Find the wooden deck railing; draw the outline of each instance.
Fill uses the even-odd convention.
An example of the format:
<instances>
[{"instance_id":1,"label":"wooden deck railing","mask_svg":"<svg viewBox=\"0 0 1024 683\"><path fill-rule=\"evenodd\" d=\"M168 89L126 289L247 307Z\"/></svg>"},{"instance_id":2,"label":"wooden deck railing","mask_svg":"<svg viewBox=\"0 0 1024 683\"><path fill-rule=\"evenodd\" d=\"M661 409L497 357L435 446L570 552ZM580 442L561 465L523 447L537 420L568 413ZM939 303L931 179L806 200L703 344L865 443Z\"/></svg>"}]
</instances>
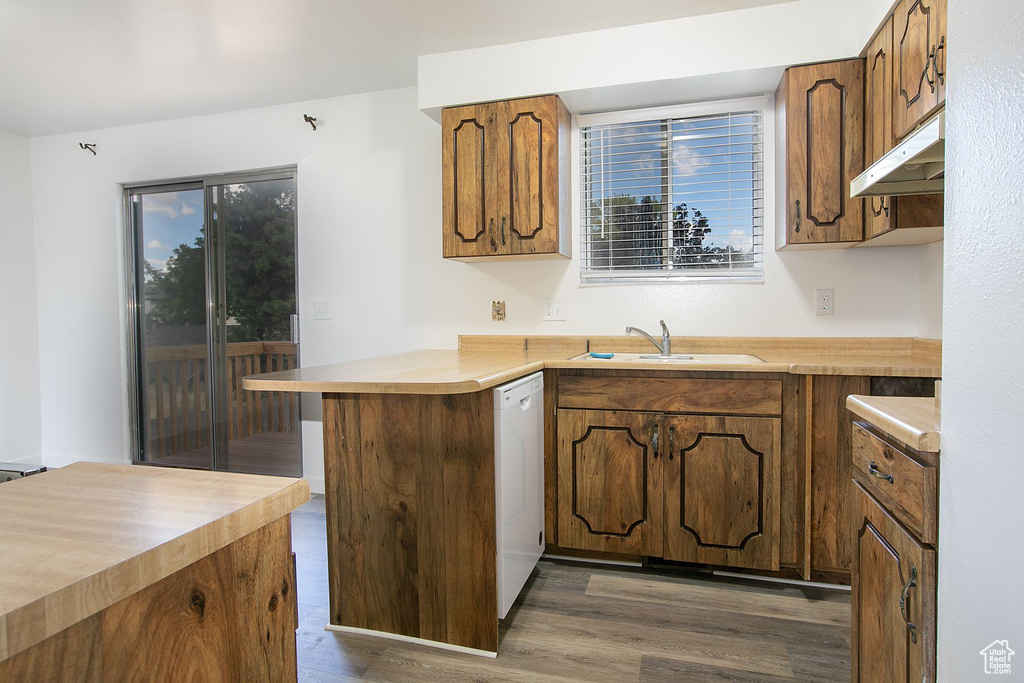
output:
<instances>
[{"instance_id":1,"label":"wooden deck railing","mask_svg":"<svg viewBox=\"0 0 1024 683\"><path fill-rule=\"evenodd\" d=\"M203 345L157 347L147 349L146 374L148 383L149 425L149 448L151 456L162 457L209 447L207 380L207 347ZM242 390L242 378L247 375L297 368L297 346L288 342L258 342L227 343L228 436L230 440L266 432L298 432L298 394L286 392L254 392Z\"/></svg>"}]
</instances>

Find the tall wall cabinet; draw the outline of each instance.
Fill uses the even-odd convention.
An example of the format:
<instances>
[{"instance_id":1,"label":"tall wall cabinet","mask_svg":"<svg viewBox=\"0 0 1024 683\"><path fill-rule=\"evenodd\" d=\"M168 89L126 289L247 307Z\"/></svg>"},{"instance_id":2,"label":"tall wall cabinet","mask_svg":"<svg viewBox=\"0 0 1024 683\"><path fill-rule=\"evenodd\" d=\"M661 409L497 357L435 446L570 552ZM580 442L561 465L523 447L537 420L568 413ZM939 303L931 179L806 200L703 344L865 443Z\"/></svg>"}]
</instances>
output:
<instances>
[{"instance_id":1,"label":"tall wall cabinet","mask_svg":"<svg viewBox=\"0 0 1024 683\"><path fill-rule=\"evenodd\" d=\"M442 116L443 257L463 260L519 257L570 257L569 175L570 115L558 96L551 95L444 109Z\"/></svg>"}]
</instances>

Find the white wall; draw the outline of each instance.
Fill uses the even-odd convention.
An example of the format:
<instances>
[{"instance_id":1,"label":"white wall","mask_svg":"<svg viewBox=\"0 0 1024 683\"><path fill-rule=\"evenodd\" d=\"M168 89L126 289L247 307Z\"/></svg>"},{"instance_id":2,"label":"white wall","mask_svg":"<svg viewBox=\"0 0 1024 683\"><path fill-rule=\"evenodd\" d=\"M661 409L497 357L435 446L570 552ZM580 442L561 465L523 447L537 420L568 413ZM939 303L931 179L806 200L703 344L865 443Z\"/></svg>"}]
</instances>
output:
<instances>
[{"instance_id":1,"label":"white wall","mask_svg":"<svg viewBox=\"0 0 1024 683\"><path fill-rule=\"evenodd\" d=\"M1021 423L1024 412L1024 276L1024 188L1021 183L1024 160L1024 80L1019 69L1024 60L1024 43L1020 39L1024 7L1018 0L949 0L949 33L946 170L946 213L942 430L939 525L938 681L986 680L979 651L998 638L1018 653L1011 661L1015 681L1024 671L1024 598L1021 579L1024 566L1024 469L1021 465Z\"/></svg>"},{"instance_id":2,"label":"white wall","mask_svg":"<svg viewBox=\"0 0 1024 683\"><path fill-rule=\"evenodd\" d=\"M919 290L920 294L918 314L918 336L931 339L942 339L943 249L943 241L920 247L920 283Z\"/></svg>"},{"instance_id":3,"label":"white wall","mask_svg":"<svg viewBox=\"0 0 1024 683\"><path fill-rule=\"evenodd\" d=\"M20 461L37 463L41 452L38 331L36 312L36 280L31 197L30 148L28 139L0 131L0 253L0 374L0 462Z\"/></svg>"},{"instance_id":4,"label":"white wall","mask_svg":"<svg viewBox=\"0 0 1024 683\"><path fill-rule=\"evenodd\" d=\"M765 284L708 284L579 288L575 260L468 264L441 260L440 127L417 110L416 89L410 88L292 105L32 140L32 165L36 228L44 459L52 465L79 459L122 461L128 458L121 295L119 183L290 164L298 164L299 279L303 363L315 365L428 347L455 348L458 333L524 334L619 333L629 324L652 328L662 316L678 335L871 335L914 336L919 334L920 250L910 247L776 254L772 245L773 226L766 225ZM306 472L316 489L322 474L317 400L307 400L304 434ZM836 315L813 317L810 302L816 286L836 289ZM542 297L565 298L567 321L541 322ZM490 321L490 300L506 300L509 317L502 324ZM331 300L333 319L313 321L312 301ZM318 117L322 125L315 133L301 120L304 112ZM95 141L99 154L95 157L79 149L78 141Z\"/></svg>"}]
</instances>

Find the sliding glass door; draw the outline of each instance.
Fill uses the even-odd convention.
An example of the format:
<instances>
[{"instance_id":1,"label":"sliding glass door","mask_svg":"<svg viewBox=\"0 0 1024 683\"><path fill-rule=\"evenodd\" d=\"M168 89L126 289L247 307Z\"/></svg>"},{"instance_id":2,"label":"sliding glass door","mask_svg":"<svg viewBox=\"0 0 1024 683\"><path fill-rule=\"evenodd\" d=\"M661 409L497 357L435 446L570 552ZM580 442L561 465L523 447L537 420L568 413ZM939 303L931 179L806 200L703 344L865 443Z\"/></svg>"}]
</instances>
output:
<instances>
[{"instance_id":1,"label":"sliding glass door","mask_svg":"<svg viewBox=\"0 0 1024 683\"><path fill-rule=\"evenodd\" d=\"M241 385L243 376L298 367L296 274L295 173L290 169L234 176L221 176L169 184L156 184L126 189L129 223L130 303L134 418L135 462L150 464L294 476L302 476L298 394L244 391Z\"/></svg>"}]
</instances>

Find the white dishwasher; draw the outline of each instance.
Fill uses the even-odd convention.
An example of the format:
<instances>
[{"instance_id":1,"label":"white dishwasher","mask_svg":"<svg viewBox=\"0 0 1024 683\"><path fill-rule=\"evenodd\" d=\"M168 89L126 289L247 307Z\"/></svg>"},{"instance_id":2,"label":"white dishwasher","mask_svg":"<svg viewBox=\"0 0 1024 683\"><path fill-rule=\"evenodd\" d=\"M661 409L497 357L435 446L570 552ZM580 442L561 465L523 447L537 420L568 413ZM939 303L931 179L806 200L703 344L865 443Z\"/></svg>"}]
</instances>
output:
<instances>
[{"instance_id":1,"label":"white dishwasher","mask_svg":"<svg viewBox=\"0 0 1024 683\"><path fill-rule=\"evenodd\" d=\"M544 549L544 452L543 375L539 372L495 388L493 392L494 400L497 549L497 589L499 618L504 618L530 575Z\"/></svg>"}]
</instances>

